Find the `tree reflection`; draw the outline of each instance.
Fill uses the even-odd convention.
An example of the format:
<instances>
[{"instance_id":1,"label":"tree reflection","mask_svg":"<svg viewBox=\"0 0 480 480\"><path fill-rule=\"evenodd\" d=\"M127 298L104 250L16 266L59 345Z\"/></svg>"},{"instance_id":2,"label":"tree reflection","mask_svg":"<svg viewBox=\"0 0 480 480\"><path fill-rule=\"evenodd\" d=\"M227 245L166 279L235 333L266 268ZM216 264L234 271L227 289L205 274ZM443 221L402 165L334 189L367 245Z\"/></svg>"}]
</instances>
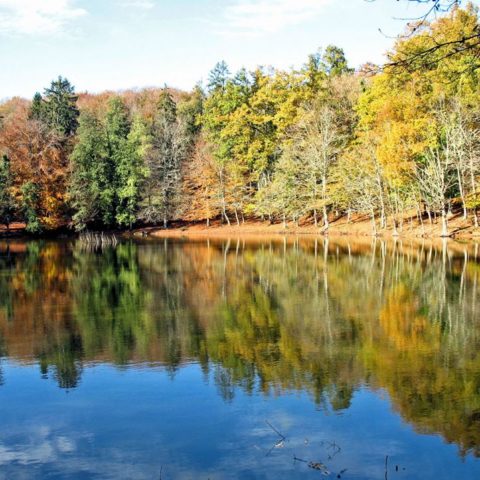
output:
<instances>
[{"instance_id":1,"label":"tree reflection","mask_svg":"<svg viewBox=\"0 0 480 480\"><path fill-rule=\"evenodd\" d=\"M361 385L387 390L397 411L420 432L440 432L447 441L458 443L462 453L480 453L480 320L477 311L479 265L477 245L376 240L372 243L325 240L304 241L286 239L250 242L240 239L187 242L176 240L137 244L129 241L101 251L87 251L77 242L43 242L0 244L0 346L2 353L19 362L37 359L43 375L55 378L61 388L75 388L79 383L84 362L101 361L123 365L133 362L161 363L173 376L185 362L196 361L215 383L222 398L232 401L238 388L250 393L277 394L286 391L307 391L320 408L347 410L356 391Z\"/></svg>"}]
</instances>

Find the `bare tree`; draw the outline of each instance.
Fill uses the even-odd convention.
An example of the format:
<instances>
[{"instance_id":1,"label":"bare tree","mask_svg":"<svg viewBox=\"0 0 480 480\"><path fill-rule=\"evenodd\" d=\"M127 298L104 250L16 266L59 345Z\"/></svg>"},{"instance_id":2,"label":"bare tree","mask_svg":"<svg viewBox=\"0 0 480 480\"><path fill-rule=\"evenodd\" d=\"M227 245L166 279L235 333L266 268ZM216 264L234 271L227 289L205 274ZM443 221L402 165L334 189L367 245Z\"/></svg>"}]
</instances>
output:
<instances>
[{"instance_id":1,"label":"bare tree","mask_svg":"<svg viewBox=\"0 0 480 480\"><path fill-rule=\"evenodd\" d=\"M380 67L370 66L366 69L368 74L380 70L384 70L393 72L402 70L413 71L425 68L431 68L447 59L468 51L475 51L475 57L480 58L480 28L475 28L469 35L462 34L455 38L446 39L429 36L430 41L425 46L413 52L409 51L399 51L396 56ZM447 13L462 5L463 0L400 0L404 3L418 4L425 5L425 9L419 16L397 19L408 23L406 32L396 37L400 40L409 38L427 29L431 20L439 15ZM476 64L468 68L479 68ZM371 3L377 0L364 0Z\"/></svg>"},{"instance_id":2,"label":"bare tree","mask_svg":"<svg viewBox=\"0 0 480 480\"><path fill-rule=\"evenodd\" d=\"M318 226L317 209L321 207L323 214L323 228L326 233L329 227L328 212L328 204L329 200L327 191L331 177L331 170L341 150L343 138L336 123L335 112L328 106L324 105L319 108L315 107L310 108L303 121L299 124L300 142L300 147L305 164L306 195L314 214L315 226Z\"/></svg>"},{"instance_id":3,"label":"bare tree","mask_svg":"<svg viewBox=\"0 0 480 480\"><path fill-rule=\"evenodd\" d=\"M181 120L177 117L175 104L170 94L165 90L160 101L157 114L152 126L151 139L151 147L146 159L149 174L145 184L144 198L141 213L141 218L150 223L157 223L162 222L166 229L179 203L179 195L181 188L181 164L188 150L188 143L186 133L186 127Z\"/></svg>"},{"instance_id":4,"label":"bare tree","mask_svg":"<svg viewBox=\"0 0 480 480\"><path fill-rule=\"evenodd\" d=\"M446 144L444 148L439 147L430 149L425 155L422 163L416 166L415 177L420 189L421 195L430 206L441 214L442 222L441 236L445 237L449 236L447 214L449 198L448 194L455 182L455 174L453 158L450 145Z\"/></svg>"}]
</instances>

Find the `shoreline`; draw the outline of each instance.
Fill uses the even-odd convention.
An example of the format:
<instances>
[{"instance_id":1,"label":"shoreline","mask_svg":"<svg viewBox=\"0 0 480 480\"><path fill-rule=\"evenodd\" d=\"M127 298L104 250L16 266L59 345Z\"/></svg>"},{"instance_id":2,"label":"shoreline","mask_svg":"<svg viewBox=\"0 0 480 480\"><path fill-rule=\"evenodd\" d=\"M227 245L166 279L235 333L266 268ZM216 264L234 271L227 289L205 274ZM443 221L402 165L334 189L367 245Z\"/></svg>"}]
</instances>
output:
<instances>
[{"instance_id":1,"label":"shoreline","mask_svg":"<svg viewBox=\"0 0 480 480\"><path fill-rule=\"evenodd\" d=\"M476 229L461 218L456 218L450 221L450 235L444 238L441 234L441 227L440 222L432 225L423 225L404 223L403 228L398 230L398 235L395 235L391 225L384 229L377 229L376 235L373 234L370 220L356 219L349 223L343 218L331 223L327 233L323 228L308 224L296 226L289 223L285 229L281 223L271 224L262 221L250 220L240 225L235 224L229 225L223 224L218 220L213 222L207 227L205 223L185 222L175 222L167 229L155 226L134 229L133 235L159 238L178 237L215 237L238 236L267 237L272 236L276 237L295 236L340 238L344 237L357 238L416 239L442 239L480 241L480 228Z\"/></svg>"},{"instance_id":2,"label":"shoreline","mask_svg":"<svg viewBox=\"0 0 480 480\"><path fill-rule=\"evenodd\" d=\"M331 222L327 232L320 226L316 227L309 223L304 223L297 226L291 223L285 228L282 223L271 224L266 221L250 219L239 225L235 224L228 225L223 223L218 219L211 221L208 228L205 221L200 222L188 221L172 221L168 229L158 226L147 225L129 230L105 230L104 233L112 234L122 238L149 238L179 238L183 237L198 238L252 237L256 238L267 237L292 237L299 236L307 238L350 238L354 239L381 238L385 239L440 240L444 239L472 241L480 241L480 228L474 228L470 223L470 219L465 220L458 215L449 220L449 235L444 238L441 234L441 228L440 221L432 224L413 222L404 219L402 227L397 228L397 235L394 234L392 222L384 229L377 228L376 235L372 230L372 225L370 219L363 217L353 218L349 223L344 216ZM74 237L78 233L64 227L54 231L47 231L40 235L31 235L26 232L23 224L16 224L7 232L6 228L0 227L0 239L52 239Z\"/></svg>"}]
</instances>

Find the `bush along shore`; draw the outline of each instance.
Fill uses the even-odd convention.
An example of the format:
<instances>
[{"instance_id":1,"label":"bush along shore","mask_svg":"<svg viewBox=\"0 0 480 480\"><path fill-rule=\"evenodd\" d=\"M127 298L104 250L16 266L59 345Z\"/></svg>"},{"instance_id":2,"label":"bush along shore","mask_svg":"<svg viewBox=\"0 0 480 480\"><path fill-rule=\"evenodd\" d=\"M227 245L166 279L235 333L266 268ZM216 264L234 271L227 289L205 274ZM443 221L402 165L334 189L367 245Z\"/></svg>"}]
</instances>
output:
<instances>
[{"instance_id":1,"label":"bush along shore","mask_svg":"<svg viewBox=\"0 0 480 480\"><path fill-rule=\"evenodd\" d=\"M207 84L187 93L166 87L101 94L78 93L67 79L60 77L31 100L13 98L0 103L0 220L2 236L17 221L31 234L55 232L67 225L75 231L130 230L141 225L175 226L184 222L192 232L198 223L217 225L221 217L224 228L258 228L258 220L264 220L260 229L302 232L432 236L475 235L479 226L480 184L480 45L476 41L480 25L477 9L470 4L400 36L388 55L390 67L379 68L369 65L353 71L340 47L330 45L309 56L301 68L286 70L262 67L230 73L226 62L219 62L209 75ZM463 49L456 49L457 38L463 39Z\"/></svg>"}]
</instances>

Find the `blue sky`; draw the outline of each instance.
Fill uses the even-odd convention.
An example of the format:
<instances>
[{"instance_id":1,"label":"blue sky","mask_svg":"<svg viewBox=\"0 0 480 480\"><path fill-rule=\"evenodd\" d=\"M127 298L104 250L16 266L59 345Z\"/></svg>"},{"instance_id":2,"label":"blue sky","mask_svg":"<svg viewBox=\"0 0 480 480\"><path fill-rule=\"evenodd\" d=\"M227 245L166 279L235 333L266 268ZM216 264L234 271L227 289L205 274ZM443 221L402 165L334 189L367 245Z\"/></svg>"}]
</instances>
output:
<instances>
[{"instance_id":1,"label":"blue sky","mask_svg":"<svg viewBox=\"0 0 480 480\"><path fill-rule=\"evenodd\" d=\"M103 90L165 85L186 89L207 78L209 71L218 60L225 59L233 71L243 66L252 69L259 65L271 65L282 68L301 65L309 54L330 43L343 47L353 67L368 61L381 62L383 53L394 43L390 37L402 32L405 22L393 17L413 17L425 10L409 2L393 0L243 0L0 0L0 99L17 95L29 97L49 84L50 80L60 74L70 79L78 91L98 92Z\"/></svg>"}]
</instances>

